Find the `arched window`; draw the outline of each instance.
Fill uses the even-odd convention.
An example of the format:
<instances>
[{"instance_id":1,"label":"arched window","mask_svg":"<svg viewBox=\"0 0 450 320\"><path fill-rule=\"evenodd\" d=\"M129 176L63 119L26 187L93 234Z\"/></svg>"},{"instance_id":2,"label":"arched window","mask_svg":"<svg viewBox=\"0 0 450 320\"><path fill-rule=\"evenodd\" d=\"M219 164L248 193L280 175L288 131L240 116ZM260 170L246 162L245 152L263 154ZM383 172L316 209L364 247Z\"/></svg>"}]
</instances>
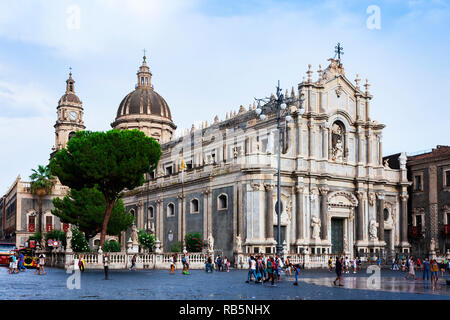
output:
<instances>
[{"instance_id":1,"label":"arched window","mask_svg":"<svg viewBox=\"0 0 450 320\"><path fill-rule=\"evenodd\" d=\"M217 208L218 206L218 210L226 210L228 207L228 196L225 194L220 194L217 199L218 203Z\"/></svg>"},{"instance_id":2,"label":"arched window","mask_svg":"<svg viewBox=\"0 0 450 320\"><path fill-rule=\"evenodd\" d=\"M175 216L175 205L173 203L169 203L167 206L167 215L168 217L172 217Z\"/></svg>"},{"instance_id":3,"label":"arched window","mask_svg":"<svg viewBox=\"0 0 450 320\"><path fill-rule=\"evenodd\" d=\"M141 77L141 85L144 85L144 77Z\"/></svg>"},{"instance_id":4,"label":"arched window","mask_svg":"<svg viewBox=\"0 0 450 320\"><path fill-rule=\"evenodd\" d=\"M154 219L154 209L151 205L149 208L148 206L148 219Z\"/></svg>"},{"instance_id":5,"label":"arched window","mask_svg":"<svg viewBox=\"0 0 450 320\"><path fill-rule=\"evenodd\" d=\"M384 220L388 220L389 216L389 212L387 208L385 208L383 212L384 216Z\"/></svg>"},{"instance_id":6,"label":"arched window","mask_svg":"<svg viewBox=\"0 0 450 320\"><path fill-rule=\"evenodd\" d=\"M75 134L75 132L71 131L73 132L70 132L68 136L68 140L70 140Z\"/></svg>"},{"instance_id":7,"label":"arched window","mask_svg":"<svg viewBox=\"0 0 450 320\"><path fill-rule=\"evenodd\" d=\"M197 199L192 199L190 202L190 213L198 213L199 211L199 200Z\"/></svg>"}]
</instances>

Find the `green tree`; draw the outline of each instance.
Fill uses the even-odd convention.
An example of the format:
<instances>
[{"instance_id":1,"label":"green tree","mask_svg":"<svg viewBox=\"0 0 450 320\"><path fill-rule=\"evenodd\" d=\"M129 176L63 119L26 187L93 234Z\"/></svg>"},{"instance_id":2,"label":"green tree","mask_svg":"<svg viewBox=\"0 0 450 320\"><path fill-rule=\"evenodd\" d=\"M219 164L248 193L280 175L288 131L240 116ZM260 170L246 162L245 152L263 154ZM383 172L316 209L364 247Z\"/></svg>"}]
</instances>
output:
<instances>
[{"instance_id":1,"label":"green tree","mask_svg":"<svg viewBox=\"0 0 450 320\"><path fill-rule=\"evenodd\" d=\"M202 241L202 234L199 232L192 232L194 233L189 233L185 235L185 240L186 250L189 252L201 252L204 246L206 246L206 241Z\"/></svg>"},{"instance_id":2,"label":"green tree","mask_svg":"<svg viewBox=\"0 0 450 320\"><path fill-rule=\"evenodd\" d=\"M138 234L138 239L139 245L145 249L147 249L152 250L155 240L155 235L151 233L147 233L145 230L141 229L139 229Z\"/></svg>"},{"instance_id":3,"label":"green tree","mask_svg":"<svg viewBox=\"0 0 450 320\"><path fill-rule=\"evenodd\" d=\"M106 201L104 196L97 188L84 188L80 190L71 189L69 193L63 198L56 198L52 201L55 208L51 213L59 217L62 222L76 225L80 231L84 232L87 239L94 237L97 233L101 232L106 206ZM118 236L122 230L126 230L133 225L134 216L126 211L122 199L116 199L107 229L107 234Z\"/></svg>"},{"instance_id":4,"label":"green tree","mask_svg":"<svg viewBox=\"0 0 450 320\"><path fill-rule=\"evenodd\" d=\"M143 132L136 130L113 130L105 132L78 131L69 141L66 149L60 149L50 161L51 172L58 177L63 185L79 190L86 187L90 188L97 186L98 190L105 196L106 204L100 239L100 246L103 246L108 225L115 202L119 197L120 192L125 189L131 190L144 183L144 173L153 171L157 167L161 154L161 147L155 139L146 136Z\"/></svg>"},{"instance_id":5,"label":"green tree","mask_svg":"<svg viewBox=\"0 0 450 320\"><path fill-rule=\"evenodd\" d=\"M74 252L89 252L90 250L89 244L85 237L85 236L78 228L74 227L72 227L72 233L71 246Z\"/></svg>"},{"instance_id":6,"label":"green tree","mask_svg":"<svg viewBox=\"0 0 450 320\"><path fill-rule=\"evenodd\" d=\"M42 218L42 200L46 195L50 194L53 187L55 183L54 178L51 174L48 166L39 165L37 170L33 169L32 170L33 173L29 176L31 180L31 192L37 195L39 199L39 210L38 214L39 220L39 233L42 233L42 227L43 223Z\"/></svg>"},{"instance_id":7,"label":"green tree","mask_svg":"<svg viewBox=\"0 0 450 320\"><path fill-rule=\"evenodd\" d=\"M120 244L116 241L114 240L106 240L102 249L105 252L120 252L121 250Z\"/></svg>"}]
</instances>

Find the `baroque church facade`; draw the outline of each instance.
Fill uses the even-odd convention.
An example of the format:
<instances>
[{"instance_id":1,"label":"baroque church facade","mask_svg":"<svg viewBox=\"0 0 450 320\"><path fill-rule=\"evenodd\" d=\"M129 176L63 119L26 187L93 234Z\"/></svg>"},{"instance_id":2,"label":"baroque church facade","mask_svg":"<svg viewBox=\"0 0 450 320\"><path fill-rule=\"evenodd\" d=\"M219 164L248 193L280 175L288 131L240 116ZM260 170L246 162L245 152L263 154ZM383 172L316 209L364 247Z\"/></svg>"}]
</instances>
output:
<instances>
[{"instance_id":1,"label":"baroque church facade","mask_svg":"<svg viewBox=\"0 0 450 320\"><path fill-rule=\"evenodd\" d=\"M310 65L305 79L285 95L292 97L304 96L305 114L298 113L299 105L289 106L292 119L282 132L283 143L279 146L276 113L268 111L265 119L261 120L255 111L255 105L232 112L221 122L217 116L211 124L204 122L198 129L194 126L181 137L174 137L174 128L170 110L165 100L156 92L151 84L152 75L145 59L139 69L136 89L122 100L112 127L120 129L139 129L160 142L163 153L156 172L148 173L146 184L133 190L126 191L123 199L128 211L135 213L138 228L144 228L155 233L164 251L169 252L174 244L182 242L187 233L200 232L205 240L213 241L216 252L229 256L236 252L254 253L259 252L274 253L276 249L278 217L276 212L277 160L278 147L281 153L281 241L288 252L302 253L305 249L311 254L340 253L351 256L373 253L388 255L398 252L409 252L407 214L407 188L406 155L402 153L400 169L391 169L382 159L382 130L386 126L370 119L370 105L372 98L367 80L362 89L358 75L353 84L346 76L340 60L331 59L328 67L324 71L319 67L317 79L313 79L313 72Z\"/></svg>"},{"instance_id":2,"label":"baroque church facade","mask_svg":"<svg viewBox=\"0 0 450 320\"><path fill-rule=\"evenodd\" d=\"M170 252L174 245L181 243L187 233L198 232L213 245L216 252L231 257L236 252L254 253L259 252L274 253L277 241L278 216L275 210L277 198L277 153L281 152L281 241L288 252L301 253L307 250L312 254L338 253L350 256L377 253L387 256L399 252L409 252L407 206L407 187L406 154L400 154L400 168L392 170L382 157L382 130L386 126L370 119L371 96L368 82L361 86L359 76L352 82L346 77L341 60L329 59L330 65L323 71L320 66L315 78L310 64L304 80L285 94L290 97L304 96L304 114L299 113L300 104L289 106L292 121L286 122L281 134L283 143L279 146L276 113L264 109L267 117L263 120L258 117L255 104L230 113L222 121L216 116L212 123L205 122L199 127L194 126L182 136L175 136L176 126L167 102L155 90L152 84L152 75L145 56L137 74L137 83L134 90L122 99L111 127L119 129L137 129L161 143L162 155L157 170L146 175L146 183L133 190L125 190L123 198L127 211L134 214L137 227L154 232L163 251ZM82 102L74 92L74 81L70 73L66 86L66 92L58 103L54 152L64 147L75 131L84 130ZM20 194L30 194L29 187L18 179L2 200L2 211L6 210L10 198L17 202L14 211L22 225L15 225L17 246L23 245L24 240L37 229L35 219L29 218L31 211L17 204ZM56 185L58 191L44 199L44 208L51 217L51 198L68 193L65 187ZM124 249L132 231L128 229L120 238ZM57 217L52 217L52 223L61 226Z\"/></svg>"}]
</instances>

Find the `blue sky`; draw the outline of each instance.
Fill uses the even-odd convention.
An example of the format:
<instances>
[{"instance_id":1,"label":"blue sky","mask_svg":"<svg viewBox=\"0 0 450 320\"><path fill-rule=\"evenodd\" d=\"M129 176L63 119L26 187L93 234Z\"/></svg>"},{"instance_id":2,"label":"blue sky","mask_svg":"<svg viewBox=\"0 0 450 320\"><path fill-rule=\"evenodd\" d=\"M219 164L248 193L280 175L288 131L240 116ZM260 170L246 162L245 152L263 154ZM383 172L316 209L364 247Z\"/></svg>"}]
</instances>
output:
<instances>
[{"instance_id":1,"label":"blue sky","mask_svg":"<svg viewBox=\"0 0 450 320\"><path fill-rule=\"evenodd\" d=\"M373 96L371 118L385 124L383 150L385 155L402 151L414 152L450 142L449 120L450 114L446 91L450 88L448 55L450 47L450 1L221 1L217 0L147 1L104 0L100 1L0 1L0 143L2 150L0 161L0 193L4 194L19 173L24 180L38 164L47 164L53 144L57 102L64 91L70 65L76 82L76 92L84 103L86 127L91 130L109 130L121 99L135 87L136 73L146 47L155 88L168 102L175 122L181 130L204 120L211 122L216 115L224 120L226 112L237 110L241 104L247 107L257 97L268 96L279 79L284 89L296 86L302 79L310 63L316 71L319 64L326 68L328 58L333 57L335 44L340 41L344 47L343 61L347 77L353 81L357 72L362 79L368 78ZM373 5L380 7L381 29L367 29L367 8ZM74 6L79 9L79 26L71 24Z\"/></svg>"}]
</instances>

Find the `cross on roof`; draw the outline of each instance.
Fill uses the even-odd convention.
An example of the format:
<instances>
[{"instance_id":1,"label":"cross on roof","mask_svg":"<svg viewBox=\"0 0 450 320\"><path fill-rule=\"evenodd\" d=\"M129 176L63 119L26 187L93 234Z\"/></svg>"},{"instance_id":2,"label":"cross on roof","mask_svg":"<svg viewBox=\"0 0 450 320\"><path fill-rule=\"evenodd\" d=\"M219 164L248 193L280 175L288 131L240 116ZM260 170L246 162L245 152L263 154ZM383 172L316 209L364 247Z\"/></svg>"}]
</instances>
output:
<instances>
[{"instance_id":1,"label":"cross on roof","mask_svg":"<svg viewBox=\"0 0 450 320\"><path fill-rule=\"evenodd\" d=\"M341 53L342 55L344 54L343 49L343 48L339 42L335 47L335 58L337 54L338 58L339 62L341 58Z\"/></svg>"}]
</instances>

